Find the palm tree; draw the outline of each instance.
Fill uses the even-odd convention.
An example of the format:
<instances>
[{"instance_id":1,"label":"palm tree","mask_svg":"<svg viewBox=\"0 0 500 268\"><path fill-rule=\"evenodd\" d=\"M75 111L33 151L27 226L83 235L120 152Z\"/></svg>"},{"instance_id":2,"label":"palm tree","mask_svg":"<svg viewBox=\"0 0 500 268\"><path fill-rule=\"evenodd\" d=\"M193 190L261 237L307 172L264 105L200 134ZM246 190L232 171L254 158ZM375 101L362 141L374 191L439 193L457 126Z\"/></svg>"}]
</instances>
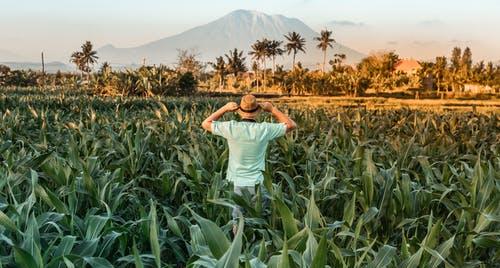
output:
<instances>
[{"instance_id":1,"label":"palm tree","mask_svg":"<svg viewBox=\"0 0 500 268\"><path fill-rule=\"evenodd\" d=\"M304 54L305 52L305 39L302 37L296 32L289 32L288 34L284 36L287 40L288 41L285 46L285 49L288 55L293 51L293 60L292 69L295 68L295 60L296 54L301 50Z\"/></svg>"},{"instance_id":2,"label":"palm tree","mask_svg":"<svg viewBox=\"0 0 500 268\"><path fill-rule=\"evenodd\" d=\"M210 63L213 69L214 67L215 74L219 76L219 89L222 89L224 86L224 78L226 74L227 68L226 64L223 57L221 56L216 58L216 62L214 63Z\"/></svg>"},{"instance_id":3,"label":"palm tree","mask_svg":"<svg viewBox=\"0 0 500 268\"><path fill-rule=\"evenodd\" d=\"M81 47L82 51L73 52L70 61L74 63L76 63L75 64L79 70L87 74L87 80L89 80L90 74L91 70L92 72L91 65L97 64L97 52L93 50L93 46L91 42L90 41L86 41Z\"/></svg>"},{"instance_id":4,"label":"palm tree","mask_svg":"<svg viewBox=\"0 0 500 268\"><path fill-rule=\"evenodd\" d=\"M332 65L333 70L337 70L338 71L342 69L342 64L343 62L346 58L346 54L342 54L335 53L334 55L334 59L329 61L329 64Z\"/></svg>"},{"instance_id":5,"label":"palm tree","mask_svg":"<svg viewBox=\"0 0 500 268\"><path fill-rule=\"evenodd\" d=\"M253 59L258 63L259 61L263 63L264 71L264 85L265 83L265 60L267 56L268 58L269 52L269 41L266 39L261 40L257 40L254 44L251 45L251 49L252 49L248 54L252 56L252 60ZM259 89L258 76L257 72L256 71L257 85L257 90Z\"/></svg>"},{"instance_id":6,"label":"palm tree","mask_svg":"<svg viewBox=\"0 0 500 268\"><path fill-rule=\"evenodd\" d=\"M319 37L313 39L319 42L317 46L317 48L321 49L323 52L324 56L322 68L322 72L324 73L324 70L326 62L326 52L328 48L328 47L333 48L332 42L333 43L335 43L335 41L332 37L331 39L332 33L332 31L324 30L322 30Z\"/></svg>"},{"instance_id":7,"label":"palm tree","mask_svg":"<svg viewBox=\"0 0 500 268\"><path fill-rule=\"evenodd\" d=\"M70 62L71 62L75 64L77 69L80 70L81 70L81 64L82 52L78 51L71 53ZM82 72L82 77L83 75L83 70Z\"/></svg>"},{"instance_id":8,"label":"palm tree","mask_svg":"<svg viewBox=\"0 0 500 268\"><path fill-rule=\"evenodd\" d=\"M447 64L447 58L443 56L444 57L436 57L436 60L434 65L432 74L437 80L436 84L437 88L437 92L440 93L443 83L445 76Z\"/></svg>"},{"instance_id":9,"label":"palm tree","mask_svg":"<svg viewBox=\"0 0 500 268\"><path fill-rule=\"evenodd\" d=\"M228 54L224 54L227 60L226 66L227 68L227 72L232 74L236 77L237 77L239 73L247 71L247 67L245 65L245 61L246 57L243 57L243 51L238 51L237 47L234 50L230 50Z\"/></svg>"},{"instance_id":10,"label":"palm tree","mask_svg":"<svg viewBox=\"0 0 500 268\"><path fill-rule=\"evenodd\" d=\"M280 56L285 52L284 49L281 48L281 46L283 42L282 41L272 40L268 42L268 54L270 58L271 56L272 62L272 73L274 77L276 67L275 60L276 56Z\"/></svg>"}]
</instances>

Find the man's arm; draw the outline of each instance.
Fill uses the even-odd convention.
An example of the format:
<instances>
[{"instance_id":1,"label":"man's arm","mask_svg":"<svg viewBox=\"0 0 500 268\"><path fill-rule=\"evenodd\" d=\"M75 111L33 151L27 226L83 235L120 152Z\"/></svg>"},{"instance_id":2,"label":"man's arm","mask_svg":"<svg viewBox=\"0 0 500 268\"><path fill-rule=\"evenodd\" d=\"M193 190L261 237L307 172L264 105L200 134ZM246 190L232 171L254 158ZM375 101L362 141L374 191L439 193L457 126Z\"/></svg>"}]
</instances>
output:
<instances>
[{"instance_id":1,"label":"man's arm","mask_svg":"<svg viewBox=\"0 0 500 268\"><path fill-rule=\"evenodd\" d=\"M286 125L286 131L287 133L293 130L297 127L296 123L289 117L285 114L280 111L269 102L266 102L261 104L261 106L265 111L270 112L277 121Z\"/></svg>"},{"instance_id":2,"label":"man's arm","mask_svg":"<svg viewBox=\"0 0 500 268\"><path fill-rule=\"evenodd\" d=\"M237 110L239 106L234 102L229 102L205 119L202 123L202 128L210 132L212 132L212 122L217 120L221 117L227 112L231 112Z\"/></svg>"}]
</instances>

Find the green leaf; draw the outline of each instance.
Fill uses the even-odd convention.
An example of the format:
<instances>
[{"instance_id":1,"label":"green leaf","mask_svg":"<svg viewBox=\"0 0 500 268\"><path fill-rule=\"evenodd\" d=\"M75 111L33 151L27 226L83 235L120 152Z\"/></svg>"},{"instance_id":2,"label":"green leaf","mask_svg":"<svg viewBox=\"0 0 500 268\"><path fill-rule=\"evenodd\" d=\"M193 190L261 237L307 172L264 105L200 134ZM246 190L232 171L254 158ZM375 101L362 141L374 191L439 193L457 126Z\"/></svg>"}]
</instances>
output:
<instances>
[{"instance_id":1,"label":"green leaf","mask_svg":"<svg viewBox=\"0 0 500 268\"><path fill-rule=\"evenodd\" d=\"M305 245L306 240L308 237L308 227L305 227L305 228L295 234L294 236L287 240L289 250L294 249L294 250L298 248L298 247L302 247L303 248L304 243Z\"/></svg>"},{"instance_id":2,"label":"green leaf","mask_svg":"<svg viewBox=\"0 0 500 268\"><path fill-rule=\"evenodd\" d=\"M383 245L379 250L376 255L374 260L370 263L368 264L367 268L378 268L387 267L391 262L396 254L396 248L393 247L388 245Z\"/></svg>"},{"instance_id":3,"label":"green leaf","mask_svg":"<svg viewBox=\"0 0 500 268\"><path fill-rule=\"evenodd\" d=\"M76 236L64 236L56 249L54 253L54 257L68 255L71 251L74 245L76 238Z\"/></svg>"},{"instance_id":4,"label":"green leaf","mask_svg":"<svg viewBox=\"0 0 500 268\"><path fill-rule=\"evenodd\" d=\"M104 258L96 257L83 257L84 261L92 267L95 268L113 268L113 266L109 261Z\"/></svg>"},{"instance_id":5,"label":"green leaf","mask_svg":"<svg viewBox=\"0 0 500 268\"><path fill-rule=\"evenodd\" d=\"M75 267L73 263L74 262L71 262L68 258L64 257L63 256L63 260L67 268L73 268Z\"/></svg>"},{"instance_id":6,"label":"green leaf","mask_svg":"<svg viewBox=\"0 0 500 268\"><path fill-rule=\"evenodd\" d=\"M37 264L37 268L43 265L43 260L41 254L41 250L39 228L38 224L33 214L31 214L27 223L26 229L24 234L24 238L22 244L22 248L28 252L33 258Z\"/></svg>"},{"instance_id":7,"label":"green leaf","mask_svg":"<svg viewBox=\"0 0 500 268\"><path fill-rule=\"evenodd\" d=\"M312 189L311 192L311 196L308 202L307 211L304 217L305 225L312 229L316 229L319 226L323 227L324 226L320 211L316 204L314 193L314 189Z\"/></svg>"},{"instance_id":8,"label":"green leaf","mask_svg":"<svg viewBox=\"0 0 500 268\"><path fill-rule=\"evenodd\" d=\"M450 253L451 248L453 247L455 236L452 236L451 238L444 242L437 248L437 252L440 257L435 257L434 255L429 264L429 266L434 268L439 266L439 265Z\"/></svg>"},{"instance_id":9,"label":"green leaf","mask_svg":"<svg viewBox=\"0 0 500 268\"><path fill-rule=\"evenodd\" d=\"M69 214L68 210L66 206L54 193L38 184L35 187L35 191L38 196L45 202L49 205L53 207L55 207L57 212L65 214Z\"/></svg>"},{"instance_id":10,"label":"green leaf","mask_svg":"<svg viewBox=\"0 0 500 268\"><path fill-rule=\"evenodd\" d=\"M152 200L150 203L151 205L149 218L150 222L149 229L150 232L149 235L152 252L155 258L156 267L160 268L161 266L161 253L159 241L158 236L158 228L157 217L156 206L155 204Z\"/></svg>"},{"instance_id":11,"label":"green leaf","mask_svg":"<svg viewBox=\"0 0 500 268\"><path fill-rule=\"evenodd\" d=\"M275 203L281 216L282 224L285 231L287 237L291 237L295 235L298 231L298 229L295 220L291 211L290 210L284 203L281 199L277 198L276 197L275 202Z\"/></svg>"},{"instance_id":12,"label":"green leaf","mask_svg":"<svg viewBox=\"0 0 500 268\"><path fill-rule=\"evenodd\" d=\"M321 238L315 254L310 267L313 268L321 268L325 267L327 259L328 247L326 235L325 233Z\"/></svg>"},{"instance_id":13,"label":"green leaf","mask_svg":"<svg viewBox=\"0 0 500 268\"><path fill-rule=\"evenodd\" d=\"M181 238L183 238L183 235L175 219L164 209L164 213L165 213L167 217L167 221L168 227L174 234Z\"/></svg>"},{"instance_id":14,"label":"green leaf","mask_svg":"<svg viewBox=\"0 0 500 268\"><path fill-rule=\"evenodd\" d=\"M217 263L216 268L239 268L239 257L241 253L242 245L242 237L243 233L244 221L243 217L240 213L239 218L238 230L235 237L231 245L222 257Z\"/></svg>"},{"instance_id":15,"label":"green leaf","mask_svg":"<svg viewBox=\"0 0 500 268\"><path fill-rule=\"evenodd\" d=\"M5 214L0 210L0 224L4 226L7 230L9 230L13 232L19 232L19 231L13 221Z\"/></svg>"},{"instance_id":16,"label":"green leaf","mask_svg":"<svg viewBox=\"0 0 500 268\"><path fill-rule=\"evenodd\" d=\"M133 243L133 247L132 247L134 259L135 267L138 268L144 268L144 265L137 249L136 242L134 238Z\"/></svg>"},{"instance_id":17,"label":"green leaf","mask_svg":"<svg viewBox=\"0 0 500 268\"><path fill-rule=\"evenodd\" d=\"M75 255L82 256L80 257L89 256L89 257L93 256L97 248L99 240L99 238L95 238L97 239L90 240L86 240L82 241L77 246L76 245L72 251L72 254Z\"/></svg>"},{"instance_id":18,"label":"green leaf","mask_svg":"<svg viewBox=\"0 0 500 268\"><path fill-rule=\"evenodd\" d=\"M496 238L491 238L488 236L487 236L480 235L472 239L472 242L477 245L484 248L500 248L500 239Z\"/></svg>"},{"instance_id":19,"label":"green leaf","mask_svg":"<svg viewBox=\"0 0 500 268\"><path fill-rule=\"evenodd\" d=\"M14 246L14 255L16 264L20 267L25 268L34 268L39 267L36 262L34 258L26 251L21 248Z\"/></svg>"},{"instance_id":20,"label":"green leaf","mask_svg":"<svg viewBox=\"0 0 500 268\"><path fill-rule=\"evenodd\" d=\"M308 264L311 263L312 263L313 258L316 253L318 246L318 244L315 238L314 239L314 235L310 229L306 227L307 229L308 236L306 244L306 248L302 256L303 262Z\"/></svg>"},{"instance_id":21,"label":"green leaf","mask_svg":"<svg viewBox=\"0 0 500 268\"><path fill-rule=\"evenodd\" d=\"M109 219L110 218L102 216L96 215L90 215L86 220L86 225L87 227L85 237L86 240L91 240L102 237L101 236L101 232L104 228Z\"/></svg>"},{"instance_id":22,"label":"green leaf","mask_svg":"<svg viewBox=\"0 0 500 268\"><path fill-rule=\"evenodd\" d=\"M209 247L211 252L215 258L220 259L228 249L230 245L229 241L221 229L213 222L209 220L202 217L190 209L193 216L198 223Z\"/></svg>"},{"instance_id":23,"label":"green leaf","mask_svg":"<svg viewBox=\"0 0 500 268\"><path fill-rule=\"evenodd\" d=\"M265 261L267 254L266 246L265 241L266 240L262 239L259 246L258 259L261 261Z\"/></svg>"},{"instance_id":24,"label":"green leaf","mask_svg":"<svg viewBox=\"0 0 500 268\"><path fill-rule=\"evenodd\" d=\"M286 235L283 244L282 253L279 259L278 266L280 268L289 268L290 266L288 254L288 249Z\"/></svg>"},{"instance_id":25,"label":"green leaf","mask_svg":"<svg viewBox=\"0 0 500 268\"><path fill-rule=\"evenodd\" d=\"M345 205L343 220L350 226L352 226L354 220L355 212L356 193L355 191L354 193L350 201L351 202L346 203L346 207Z\"/></svg>"},{"instance_id":26,"label":"green leaf","mask_svg":"<svg viewBox=\"0 0 500 268\"><path fill-rule=\"evenodd\" d=\"M400 267L412 268L416 268L419 266L421 258L422 258L423 250L424 250L422 246L416 253L411 256L410 257L405 263L404 261Z\"/></svg>"}]
</instances>

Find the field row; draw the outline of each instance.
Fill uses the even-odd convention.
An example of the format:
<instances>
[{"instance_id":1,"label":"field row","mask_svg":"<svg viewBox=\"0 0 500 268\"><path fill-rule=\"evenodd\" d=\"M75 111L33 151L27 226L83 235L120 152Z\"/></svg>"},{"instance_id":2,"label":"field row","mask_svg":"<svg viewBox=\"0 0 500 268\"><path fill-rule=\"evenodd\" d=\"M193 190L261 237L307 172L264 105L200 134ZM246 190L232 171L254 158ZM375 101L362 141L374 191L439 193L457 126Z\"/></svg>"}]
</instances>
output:
<instances>
[{"instance_id":1,"label":"field row","mask_svg":"<svg viewBox=\"0 0 500 268\"><path fill-rule=\"evenodd\" d=\"M493 267L500 262L500 193L500 126L498 113L440 112L403 109L395 110L370 110L353 108L301 109L280 104L297 123L298 129L270 145L264 183L272 202L262 207L263 192L258 191L254 201L249 195L235 196L224 179L228 153L224 140L203 131L200 126L202 120L229 99L145 98L104 98L75 94L45 94L35 91L18 91L0 95L0 267L113 267L365 267ZM237 236L232 236L230 209L235 203L246 209ZM237 119L232 114L223 119Z\"/></svg>"}]
</instances>

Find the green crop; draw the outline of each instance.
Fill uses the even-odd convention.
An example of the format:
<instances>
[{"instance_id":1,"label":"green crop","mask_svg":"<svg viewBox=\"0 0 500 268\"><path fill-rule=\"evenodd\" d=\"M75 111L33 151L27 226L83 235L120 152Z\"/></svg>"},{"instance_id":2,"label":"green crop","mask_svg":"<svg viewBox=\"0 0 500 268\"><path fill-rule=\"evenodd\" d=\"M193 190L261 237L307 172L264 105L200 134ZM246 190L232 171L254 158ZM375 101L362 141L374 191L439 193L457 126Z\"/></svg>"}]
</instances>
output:
<instances>
[{"instance_id":1,"label":"green crop","mask_svg":"<svg viewBox=\"0 0 500 268\"><path fill-rule=\"evenodd\" d=\"M224 179L228 150L223 139L204 132L200 125L203 119L229 99L222 98L114 98L89 96L82 92L44 92L37 89L1 89L0 94L0 267L492 267L500 263L500 124L498 113L446 112L403 109L395 110L367 110L362 108L316 109L286 109L300 128L270 145L264 184L271 196L270 206L263 206L248 194L236 197ZM236 204L245 208L245 216L238 220L238 233L233 235L230 208ZM255 199L262 200L264 194L258 191Z\"/></svg>"}]
</instances>

